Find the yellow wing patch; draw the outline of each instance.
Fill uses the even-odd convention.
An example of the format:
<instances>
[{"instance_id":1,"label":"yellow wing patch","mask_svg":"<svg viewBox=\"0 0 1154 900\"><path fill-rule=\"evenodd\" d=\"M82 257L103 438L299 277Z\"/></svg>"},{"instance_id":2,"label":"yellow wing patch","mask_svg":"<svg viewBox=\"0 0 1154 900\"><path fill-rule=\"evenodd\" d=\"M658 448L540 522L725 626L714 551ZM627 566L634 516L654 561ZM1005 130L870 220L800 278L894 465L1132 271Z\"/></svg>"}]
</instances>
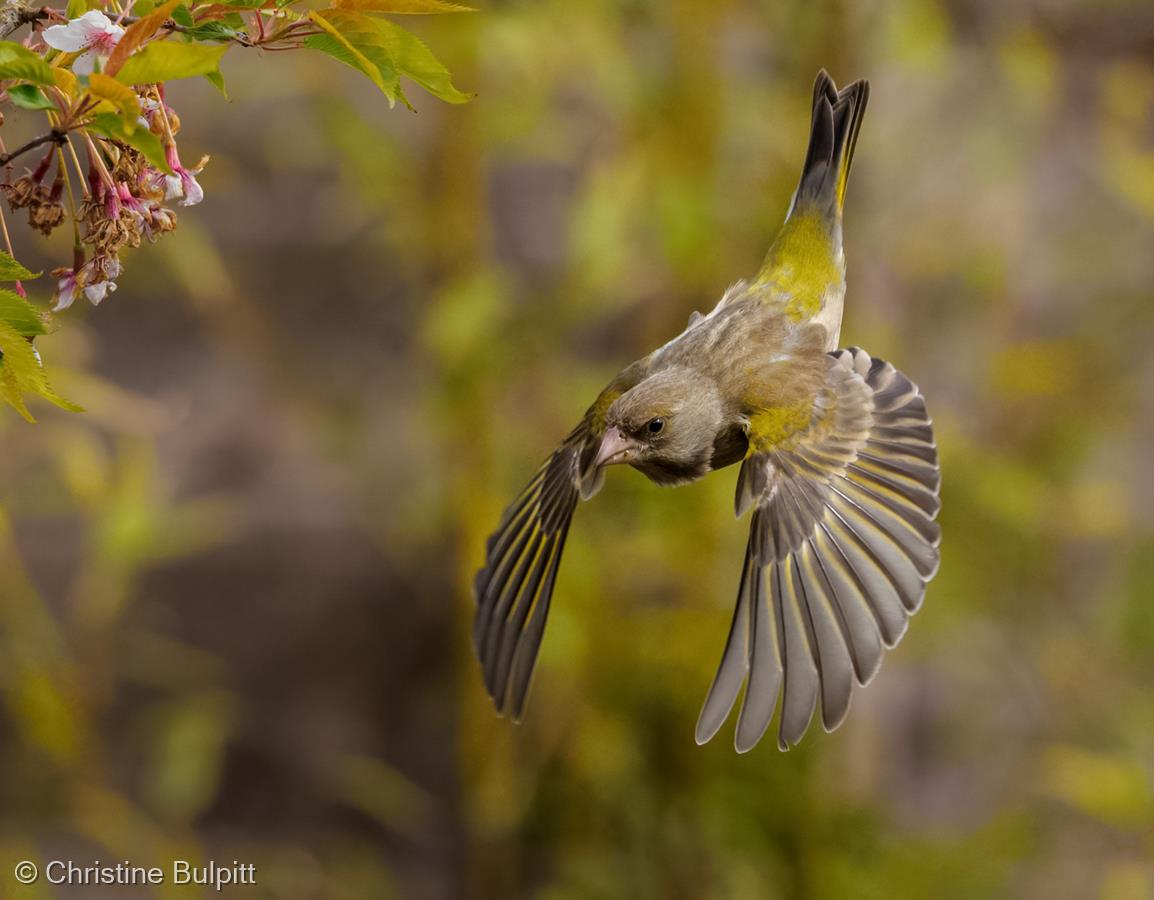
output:
<instances>
[{"instance_id":1,"label":"yellow wing patch","mask_svg":"<svg viewBox=\"0 0 1154 900\"><path fill-rule=\"evenodd\" d=\"M747 456L774 450L786 449L792 439L808 429L811 423L814 406L812 400L804 400L790 405L780 406L760 410L751 416L748 431L749 446Z\"/></svg>"}]
</instances>

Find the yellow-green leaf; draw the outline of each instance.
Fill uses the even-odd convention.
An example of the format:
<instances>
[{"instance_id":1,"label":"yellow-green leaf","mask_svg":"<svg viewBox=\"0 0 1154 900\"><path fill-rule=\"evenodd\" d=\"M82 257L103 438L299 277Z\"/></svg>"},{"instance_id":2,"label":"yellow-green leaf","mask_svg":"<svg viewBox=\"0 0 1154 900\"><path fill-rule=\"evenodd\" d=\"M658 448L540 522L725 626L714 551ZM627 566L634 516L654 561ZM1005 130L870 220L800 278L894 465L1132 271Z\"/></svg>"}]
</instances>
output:
<instances>
[{"instance_id":1,"label":"yellow-green leaf","mask_svg":"<svg viewBox=\"0 0 1154 900\"><path fill-rule=\"evenodd\" d=\"M376 61L369 58L335 25L326 18L336 15L331 9L322 13L310 11L308 17L323 30L325 34L309 36L305 42L306 46L324 53L365 74L386 95L392 107L398 96L402 96L397 73L389 64L382 68Z\"/></svg>"},{"instance_id":2,"label":"yellow-green leaf","mask_svg":"<svg viewBox=\"0 0 1154 900\"><path fill-rule=\"evenodd\" d=\"M0 288L0 322L6 323L17 333L26 337L32 337L45 334L47 330L43 315L29 301L13 291Z\"/></svg>"},{"instance_id":3,"label":"yellow-green leaf","mask_svg":"<svg viewBox=\"0 0 1154 900\"><path fill-rule=\"evenodd\" d=\"M146 128L136 128L127 131L124 119L114 113L105 113L93 116L88 127L105 136L119 141L141 152L151 164L171 175L172 171L166 157L163 146L157 136Z\"/></svg>"},{"instance_id":4,"label":"yellow-green leaf","mask_svg":"<svg viewBox=\"0 0 1154 900\"><path fill-rule=\"evenodd\" d=\"M30 280L39 277L39 273L33 273L17 261L10 255L0 249L0 281Z\"/></svg>"},{"instance_id":5,"label":"yellow-green leaf","mask_svg":"<svg viewBox=\"0 0 1154 900\"><path fill-rule=\"evenodd\" d=\"M476 11L473 7L442 0L334 0L333 8L355 11L394 14L438 14Z\"/></svg>"},{"instance_id":6,"label":"yellow-green leaf","mask_svg":"<svg viewBox=\"0 0 1154 900\"><path fill-rule=\"evenodd\" d=\"M460 91L452 84L451 75L443 65L417 36L386 20L373 20L378 27L382 43L399 73L417 83L427 91L443 101L456 104L469 102L471 96Z\"/></svg>"},{"instance_id":7,"label":"yellow-green leaf","mask_svg":"<svg viewBox=\"0 0 1154 900\"><path fill-rule=\"evenodd\" d=\"M52 388L37 354L29 340L5 322L0 322L0 397L9 403L26 419L31 422L35 421L24 402L24 396L29 394L38 396L66 410L80 412L81 408L59 396Z\"/></svg>"},{"instance_id":8,"label":"yellow-green leaf","mask_svg":"<svg viewBox=\"0 0 1154 900\"><path fill-rule=\"evenodd\" d=\"M57 67L51 70L54 78L54 82L56 87L70 98L75 98L78 87L78 81L76 77L70 70Z\"/></svg>"},{"instance_id":9,"label":"yellow-green leaf","mask_svg":"<svg viewBox=\"0 0 1154 900\"><path fill-rule=\"evenodd\" d=\"M92 97L109 102L122 116L126 133L131 133L136 129L141 111L138 97L132 88L106 74L96 72L90 75L88 89Z\"/></svg>"},{"instance_id":10,"label":"yellow-green leaf","mask_svg":"<svg viewBox=\"0 0 1154 900\"><path fill-rule=\"evenodd\" d=\"M39 55L16 43L9 41L0 41L0 79L19 79L40 84L51 85L55 83L52 70Z\"/></svg>"},{"instance_id":11,"label":"yellow-green leaf","mask_svg":"<svg viewBox=\"0 0 1154 900\"><path fill-rule=\"evenodd\" d=\"M330 34L334 35L355 54L360 62L356 64L343 60L368 74L363 62L370 64L381 76L373 79L379 85L382 79L391 86L396 83L396 96L409 104L397 82L400 75L411 79L442 100L453 103L466 103L470 98L452 85L450 74L425 45L414 35L386 20L347 10L332 9L316 13L310 13L310 17ZM393 94L381 87L392 100Z\"/></svg>"},{"instance_id":12,"label":"yellow-green leaf","mask_svg":"<svg viewBox=\"0 0 1154 900\"><path fill-rule=\"evenodd\" d=\"M186 44L169 41L158 41L150 44L128 58L117 74L117 80L130 85L147 84L209 74L218 70L220 59L227 50L229 45Z\"/></svg>"},{"instance_id":13,"label":"yellow-green leaf","mask_svg":"<svg viewBox=\"0 0 1154 900\"><path fill-rule=\"evenodd\" d=\"M170 0L130 25L117 43L104 68L104 73L114 77L130 57L132 53L157 32L172 15L175 8L181 4L181 0Z\"/></svg>"}]
</instances>

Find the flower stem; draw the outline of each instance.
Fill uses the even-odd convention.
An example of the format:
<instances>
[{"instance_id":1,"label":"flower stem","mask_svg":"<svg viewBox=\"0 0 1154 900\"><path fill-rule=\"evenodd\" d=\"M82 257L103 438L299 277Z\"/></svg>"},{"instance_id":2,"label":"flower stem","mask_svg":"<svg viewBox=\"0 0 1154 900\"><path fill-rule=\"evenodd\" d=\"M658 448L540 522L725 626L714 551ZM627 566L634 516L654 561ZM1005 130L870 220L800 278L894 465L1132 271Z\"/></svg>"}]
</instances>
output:
<instances>
[{"instance_id":1,"label":"flower stem","mask_svg":"<svg viewBox=\"0 0 1154 900\"><path fill-rule=\"evenodd\" d=\"M58 148L59 158L59 170L63 177L69 201L70 214L74 235L74 251L82 246L75 197L62 148ZM72 147L71 142L68 147Z\"/></svg>"}]
</instances>

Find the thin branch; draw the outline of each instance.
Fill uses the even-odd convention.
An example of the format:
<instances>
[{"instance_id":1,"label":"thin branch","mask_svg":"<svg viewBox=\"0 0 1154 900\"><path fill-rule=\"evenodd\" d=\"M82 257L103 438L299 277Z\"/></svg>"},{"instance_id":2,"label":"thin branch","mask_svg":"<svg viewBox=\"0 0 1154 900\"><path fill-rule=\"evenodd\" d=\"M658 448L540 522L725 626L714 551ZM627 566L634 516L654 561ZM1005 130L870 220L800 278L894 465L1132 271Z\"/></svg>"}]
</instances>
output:
<instances>
[{"instance_id":1,"label":"thin branch","mask_svg":"<svg viewBox=\"0 0 1154 900\"><path fill-rule=\"evenodd\" d=\"M178 33L187 33L192 30L168 18L157 30L165 30ZM122 25L131 25L140 21L142 17L136 16L125 16L119 20Z\"/></svg>"},{"instance_id":2,"label":"thin branch","mask_svg":"<svg viewBox=\"0 0 1154 900\"><path fill-rule=\"evenodd\" d=\"M48 18L49 10L45 7L36 7L30 4L25 0L1 0L0 5L0 39L5 39L14 32L24 25L33 23L41 19Z\"/></svg>"},{"instance_id":3,"label":"thin branch","mask_svg":"<svg viewBox=\"0 0 1154 900\"><path fill-rule=\"evenodd\" d=\"M182 25L169 18L159 27L158 31L164 31L182 34L194 33L197 25L191 26ZM246 47L256 46L245 34L239 32L228 39L233 43ZM125 16L120 21L127 26L139 21L141 17L133 16Z\"/></svg>"},{"instance_id":4,"label":"thin branch","mask_svg":"<svg viewBox=\"0 0 1154 900\"><path fill-rule=\"evenodd\" d=\"M0 166L6 165L21 155L46 143L54 143L62 146L67 140L66 132L53 128L52 130L33 139L9 153L0 154Z\"/></svg>"}]
</instances>

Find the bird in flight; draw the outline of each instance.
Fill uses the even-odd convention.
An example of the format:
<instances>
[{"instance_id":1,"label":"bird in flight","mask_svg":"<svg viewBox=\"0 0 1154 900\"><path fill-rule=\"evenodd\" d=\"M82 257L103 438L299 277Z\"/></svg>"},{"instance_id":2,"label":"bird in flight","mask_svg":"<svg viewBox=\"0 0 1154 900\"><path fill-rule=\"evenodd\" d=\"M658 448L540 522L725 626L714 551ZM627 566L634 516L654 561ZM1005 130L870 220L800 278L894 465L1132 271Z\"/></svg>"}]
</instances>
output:
<instances>
[{"instance_id":1,"label":"bird in flight","mask_svg":"<svg viewBox=\"0 0 1154 900\"><path fill-rule=\"evenodd\" d=\"M487 689L499 712L521 718L545 626L563 550L576 505L599 491L608 466L626 463L660 485L682 485L739 462L735 513L753 512L735 608L720 665L696 725L696 741L704 744L718 732L745 687L735 732L736 750L747 752L762 738L780 701L778 744L783 751L801 740L819 706L824 729L835 730L848 713L854 681L864 686L878 672L884 650L898 643L938 567L940 472L930 417L920 390L893 365L858 348L838 349L845 288L842 215L848 176L869 94L868 81L857 81L840 91L823 69L815 80L809 148L789 211L757 277L732 285L709 315L694 313L683 333L617 374L505 512L487 544L485 564L476 576L473 638Z\"/></svg>"}]
</instances>

